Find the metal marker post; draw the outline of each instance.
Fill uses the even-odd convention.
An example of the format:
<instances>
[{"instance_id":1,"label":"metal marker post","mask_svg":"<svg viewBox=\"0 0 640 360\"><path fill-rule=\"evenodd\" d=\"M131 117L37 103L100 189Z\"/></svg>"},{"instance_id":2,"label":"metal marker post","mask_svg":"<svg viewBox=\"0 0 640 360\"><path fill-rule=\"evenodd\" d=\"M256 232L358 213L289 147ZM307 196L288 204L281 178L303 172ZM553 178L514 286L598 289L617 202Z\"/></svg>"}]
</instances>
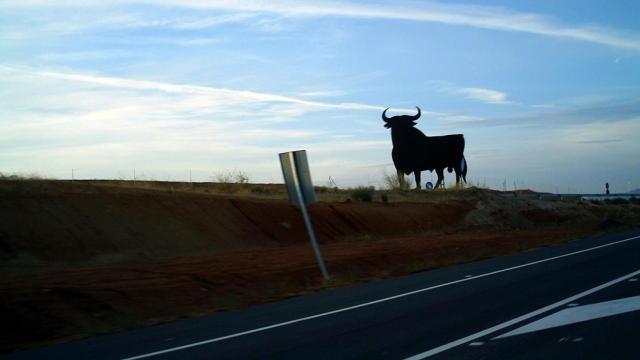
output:
<instances>
[{"instance_id":1,"label":"metal marker post","mask_svg":"<svg viewBox=\"0 0 640 360\"><path fill-rule=\"evenodd\" d=\"M319 247L317 240L315 236L315 232L305 205L303 202L299 202L299 206L301 210L303 217L310 239L317 261L324 279L329 280L328 272L321 253Z\"/></svg>"},{"instance_id":2,"label":"metal marker post","mask_svg":"<svg viewBox=\"0 0 640 360\"><path fill-rule=\"evenodd\" d=\"M290 202L300 207L313 249L322 274L325 280L329 280L330 278L327 270L318 244L310 217L305 205L316 201L306 159L306 153L303 149L302 151L283 153L280 154L280 160Z\"/></svg>"}]
</instances>

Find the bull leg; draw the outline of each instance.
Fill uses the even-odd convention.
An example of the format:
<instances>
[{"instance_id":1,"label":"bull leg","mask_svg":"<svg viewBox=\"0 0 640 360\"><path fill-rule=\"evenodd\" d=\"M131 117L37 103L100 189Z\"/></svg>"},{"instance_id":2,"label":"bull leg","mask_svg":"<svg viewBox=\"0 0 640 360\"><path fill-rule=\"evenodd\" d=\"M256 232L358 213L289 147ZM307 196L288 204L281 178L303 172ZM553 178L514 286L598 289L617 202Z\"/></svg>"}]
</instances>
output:
<instances>
[{"instance_id":1,"label":"bull leg","mask_svg":"<svg viewBox=\"0 0 640 360\"><path fill-rule=\"evenodd\" d=\"M405 183L404 174L402 171L398 170L397 169L397 174L398 182L400 189L403 190L405 189Z\"/></svg>"},{"instance_id":2,"label":"bull leg","mask_svg":"<svg viewBox=\"0 0 640 360\"><path fill-rule=\"evenodd\" d=\"M436 189L440 187L444 188L444 179L443 168L438 168L440 169L436 169L437 177L437 182L435 186Z\"/></svg>"},{"instance_id":3,"label":"bull leg","mask_svg":"<svg viewBox=\"0 0 640 360\"><path fill-rule=\"evenodd\" d=\"M456 183L458 187L464 188L464 184L468 181L466 181L467 166L466 160L463 155L457 167L456 165Z\"/></svg>"},{"instance_id":4,"label":"bull leg","mask_svg":"<svg viewBox=\"0 0 640 360\"><path fill-rule=\"evenodd\" d=\"M419 190L421 189L421 171L419 170L414 170L414 174L416 183L416 189Z\"/></svg>"},{"instance_id":5,"label":"bull leg","mask_svg":"<svg viewBox=\"0 0 640 360\"><path fill-rule=\"evenodd\" d=\"M466 177L467 171L468 169L466 160L463 155L460 165L462 180L465 182L463 183L467 183Z\"/></svg>"}]
</instances>

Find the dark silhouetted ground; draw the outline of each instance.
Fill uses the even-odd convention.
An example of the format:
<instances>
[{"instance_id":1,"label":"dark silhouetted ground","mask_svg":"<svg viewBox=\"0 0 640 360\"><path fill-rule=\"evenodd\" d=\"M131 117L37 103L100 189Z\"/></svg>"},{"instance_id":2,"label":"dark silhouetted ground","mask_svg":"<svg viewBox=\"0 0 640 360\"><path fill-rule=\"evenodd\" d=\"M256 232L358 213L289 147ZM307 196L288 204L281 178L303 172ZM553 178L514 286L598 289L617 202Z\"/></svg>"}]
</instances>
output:
<instances>
[{"instance_id":1,"label":"dark silhouetted ground","mask_svg":"<svg viewBox=\"0 0 640 360\"><path fill-rule=\"evenodd\" d=\"M318 188L320 202L309 207L332 281L323 285L298 209L288 204L283 185L177 183L109 181L4 181L0 181L0 320L5 335L0 342L2 352L231 309L302 294L324 288L343 286L517 252L639 224L640 206L636 202L616 203L594 203L570 199L540 198L531 191L508 193L476 189L430 192L374 192L372 202L353 201L348 190Z\"/></svg>"}]
</instances>

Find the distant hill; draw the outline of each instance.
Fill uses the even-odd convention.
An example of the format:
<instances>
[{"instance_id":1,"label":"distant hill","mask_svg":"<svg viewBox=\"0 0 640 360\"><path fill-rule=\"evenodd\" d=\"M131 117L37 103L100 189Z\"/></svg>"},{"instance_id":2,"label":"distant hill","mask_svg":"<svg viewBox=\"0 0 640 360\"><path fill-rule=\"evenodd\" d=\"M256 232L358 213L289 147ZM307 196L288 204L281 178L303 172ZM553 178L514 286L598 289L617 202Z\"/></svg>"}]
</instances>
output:
<instances>
[{"instance_id":1,"label":"distant hill","mask_svg":"<svg viewBox=\"0 0 640 360\"><path fill-rule=\"evenodd\" d=\"M640 188L636 189L635 189L628 192L630 194L640 194Z\"/></svg>"}]
</instances>

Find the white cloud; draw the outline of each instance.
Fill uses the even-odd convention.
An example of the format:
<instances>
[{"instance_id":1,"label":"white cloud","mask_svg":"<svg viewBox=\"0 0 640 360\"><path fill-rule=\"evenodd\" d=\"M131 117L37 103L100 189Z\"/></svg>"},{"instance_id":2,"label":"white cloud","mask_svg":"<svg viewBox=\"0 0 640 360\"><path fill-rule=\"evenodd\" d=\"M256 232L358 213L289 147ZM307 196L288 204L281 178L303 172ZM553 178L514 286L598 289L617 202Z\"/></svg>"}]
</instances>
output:
<instances>
[{"instance_id":1,"label":"white cloud","mask_svg":"<svg viewBox=\"0 0 640 360\"><path fill-rule=\"evenodd\" d=\"M543 104L537 104L531 105L531 107L536 108L545 109L549 109L554 108L558 105L551 103L547 103Z\"/></svg>"},{"instance_id":2,"label":"white cloud","mask_svg":"<svg viewBox=\"0 0 640 360\"><path fill-rule=\"evenodd\" d=\"M476 101L492 104L514 104L506 98L509 96L506 93L493 89L474 87L461 87L453 83L446 81L430 81L429 83L433 84L439 92L455 95L461 95L465 98ZM457 118L450 117L453 120L459 121L462 120L472 120L472 118L464 119L464 115Z\"/></svg>"},{"instance_id":3,"label":"white cloud","mask_svg":"<svg viewBox=\"0 0 640 360\"><path fill-rule=\"evenodd\" d=\"M205 37L185 37L187 38L175 37L176 38L168 37L162 38L156 37L158 38L147 38L143 40L148 41L181 46L185 47L196 46L201 46L215 44L223 43L225 40L219 38Z\"/></svg>"},{"instance_id":4,"label":"white cloud","mask_svg":"<svg viewBox=\"0 0 640 360\"><path fill-rule=\"evenodd\" d=\"M460 25L499 30L525 32L550 36L567 38L592 42L615 47L640 49L640 41L619 35L608 29L583 26L566 26L557 24L553 19L536 14L518 12L496 7L464 5L450 5L434 3L428 3L417 5L407 5L395 3L391 6L370 4L364 5L345 2L328 2L321 4L306 5L296 1L271 1L267 3L260 1L196 1L168 0L163 3L175 6L189 6L209 8L221 8L231 10L273 12L291 16L340 16L434 22L455 25Z\"/></svg>"},{"instance_id":5,"label":"white cloud","mask_svg":"<svg viewBox=\"0 0 640 360\"><path fill-rule=\"evenodd\" d=\"M618 146L624 149L628 152L632 152L631 149L640 149L640 147L635 138L635 134L640 133L640 117L636 116L621 121L613 122L598 122L587 124L572 124L561 130L562 138L567 140L565 145L578 148L582 151L587 148L592 149L596 152L600 150L603 145L612 146Z\"/></svg>"},{"instance_id":6,"label":"white cloud","mask_svg":"<svg viewBox=\"0 0 640 360\"><path fill-rule=\"evenodd\" d=\"M43 71L36 71L32 74L62 80L90 83L104 86L117 87L140 90L152 90L171 93L178 93L194 95L204 95L213 97L223 104L251 103L255 102L262 103L291 103L312 108L348 109L355 110L383 110L385 107L372 105L356 103L330 103L313 101L273 94L256 92L247 90L234 90L223 88L219 88L200 86L175 84L151 81L135 80L124 78L84 75L80 74Z\"/></svg>"},{"instance_id":7,"label":"white cloud","mask_svg":"<svg viewBox=\"0 0 640 360\"><path fill-rule=\"evenodd\" d=\"M315 98L332 97L336 97L345 95L347 94L343 91L339 90L323 90L325 91L319 90L321 91L314 91L302 92L298 94L298 96L308 98Z\"/></svg>"},{"instance_id":8,"label":"white cloud","mask_svg":"<svg viewBox=\"0 0 640 360\"><path fill-rule=\"evenodd\" d=\"M210 106L217 104L222 106L231 105L257 103L275 103L294 104L309 109L369 110L382 111L385 107L378 105L348 102L336 103L313 101L282 95L244 90L232 90L234 89L179 84L114 77L89 75L68 72L40 71L0 64L0 70L12 72L20 72L36 76L54 79L99 85L106 87L123 88L135 90L144 90L185 94L201 96L200 101L208 101ZM391 110L402 112L414 112L414 109L395 108ZM432 113L438 115L440 113Z\"/></svg>"},{"instance_id":9,"label":"white cloud","mask_svg":"<svg viewBox=\"0 0 640 360\"><path fill-rule=\"evenodd\" d=\"M174 27L177 29L191 30L196 29L201 29L213 27L226 24L242 22L255 19L256 15L248 13L236 13L238 14L233 14L191 19L189 18L175 19L168 22L169 26Z\"/></svg>"},{"instance_id":10,"label":"white cloud","mask_svg":"<svg viewBox=\"0 0 640 360\"><path fill-rule=\"evenodd\" d=\"M59 52L45 53L37 57L45 61L64 62L76 62L123 58L130 57L134 54L128 51L118 50L98 50L94 51L86 51L64 52Z\"/></svg>"},{"instance_id":11,"label":"white cloud","mask_svg":"<svg viewBox=\"0 0 640 360\"><path fill-rule=\"evenodd\" d=\"M239 169L250 173L252 181L281 181L276 153L301 148L308 149L313 163L313 176L323 184L330 175L343 187L377 183L382 175L381 168L360 169L390 159L391 141L382 127L377 106L365 104L310 102L294 97L284 97L274 94L136 80L123 78L0 67L0 77L4 86L0 88L0 162L3 172L34 172L61 178L68 178L72 167L81 178L130 178L134 167L148 178L186 180L190 169L194 169L194 180L204 180L225 169ZM594 164L584 162L584 158L597 157L599 166L607 166L605 173L611 174L632 168L634 156L639 150L632 136L638 133L638 98L618 103L611 103L551 113L536 113L501 119L476 119L453 113L440 115L463 122L454 123L468 135L468 158L477 176L493 166L500 172L506 171L501 163L517 164L508 171L524 173L533 165L547 168L541 178L548 175L550 169L565 168L555 162L554 154L566 152L569 164L591 168ZM513 136L502 137L500 153L479 159L477 150L483 139L474 136L474 126L499 126L510 124ZM334 115L342 116L339 121L351 121L355 128L344 131L336 130ZM282 121L297 121L305 118L304 126L294 123L282 125ZM528 136L522 136L523 126L540 125L526 130ZM414 109L397 109L397 113L415 113ZM316 116L316 122L309 110L326 111ZM371 126L372 130L360 125L359 120ZM574 176L567 176L561 182L571 181ZM529 159L531 151L536 151L536 157ZM375 117L369 112L376 108Z\"/></svg>"},{"instance_id":12,"label":"white cloud","mask_svg":"<svg viewBox=\"0 0 640 360\"><path fill-rule=\"evenodd\" d=\"M280 181L276 153L299 148L309 148L317 157L335 158L337 153L366 154L372 149L389 147L388 141L376 141L359 138L335 140L342 133L324 121L310 122L303 127L294 124L283 126L282 122L298 120L309 110L370 110L379 108L366 104L338 104L309 102L299 99L271 94L79 74L0 66L0 77L7 88L0 90L0 158L3 172L36 172L43 175L66 178L74 167L77 177L117 178L129 173L132 168L157 179L184 177L188 169L198 169L197 179L206 181L207 168L210 174L223 169L241 169L251 173L253 181ZM314 117L305 115L306 120Z\"/></svg>"},{"instance_id":13,"label":"white cloud","mask_svg":"<svg viewBox=\"0 0 640 360\"><path fill-rule=\"evenodd\" d=\"M527 112L505 116L455 120L450 125L469 129L481 127L514 127L520 129L532 130L532 128L550 128L575 125L582 126L590 124L602 124L606 126L620 122L625 122L631 119L637 119L640 115L640 98L633 97L629 98L615 98L608 101L595 101L591 103L582 103L578 105L558 107L552 107L553 110Z\"/></svg>"},{"instance_id":14,"label":"white cloud","mask_svg":"<svg viewBox=\"0 0 640 360\"><path fill-rule=\"evenodd\" d=\"M187 0L126 0L109 2L109 6L102 1L88 0L78 3L74 1L57 1L52 5L49 1L33 0L31 1L7 1L0 3L5 8L15 8L57 6L95 6L106 8L132 4L142 4L152 6L165 6L202 9L212 9L246 13L263 13L280 15L285 18L302 17L332 16L430 22L497 30L521 32L590 42L613 47L640 50L640 42L636 36L623 34L617 31L603 27L571 25L566 25L553 18L533 13L519 12L499 7L468 5L455 5L435 3L396 2L391 5L355 3L343 1L333 1L308 3L304 2L284 0L280 1L275 0L267 2L258 0L221 0L217 1ZM251 15L243 15L239 18L230 17L214 18L207 20L176 19L155 21L146 21L132 20L131 26L160 26L164 25L172 27L211 26L221 23L241 21L247 19L251 19ZM57 25L68 31L70 25ZM108 20L100 20L98 24L106 24ZM121 23L127 18L116 21Z\"/></svg>"},{"instance_id":15,"label":"white cloud","mask_svg":"<svg viewBox=\"0 0 640 360\"><path fill-rule=\"evenodd\" d=\"M481 88L468 87L466 88L462 88L457 91L459 94L463 95L467 98L473 100L487 103L492 104L511 104L512 102L507 100L507 94L496 90Z\"/></svg>"}]
</instances>

